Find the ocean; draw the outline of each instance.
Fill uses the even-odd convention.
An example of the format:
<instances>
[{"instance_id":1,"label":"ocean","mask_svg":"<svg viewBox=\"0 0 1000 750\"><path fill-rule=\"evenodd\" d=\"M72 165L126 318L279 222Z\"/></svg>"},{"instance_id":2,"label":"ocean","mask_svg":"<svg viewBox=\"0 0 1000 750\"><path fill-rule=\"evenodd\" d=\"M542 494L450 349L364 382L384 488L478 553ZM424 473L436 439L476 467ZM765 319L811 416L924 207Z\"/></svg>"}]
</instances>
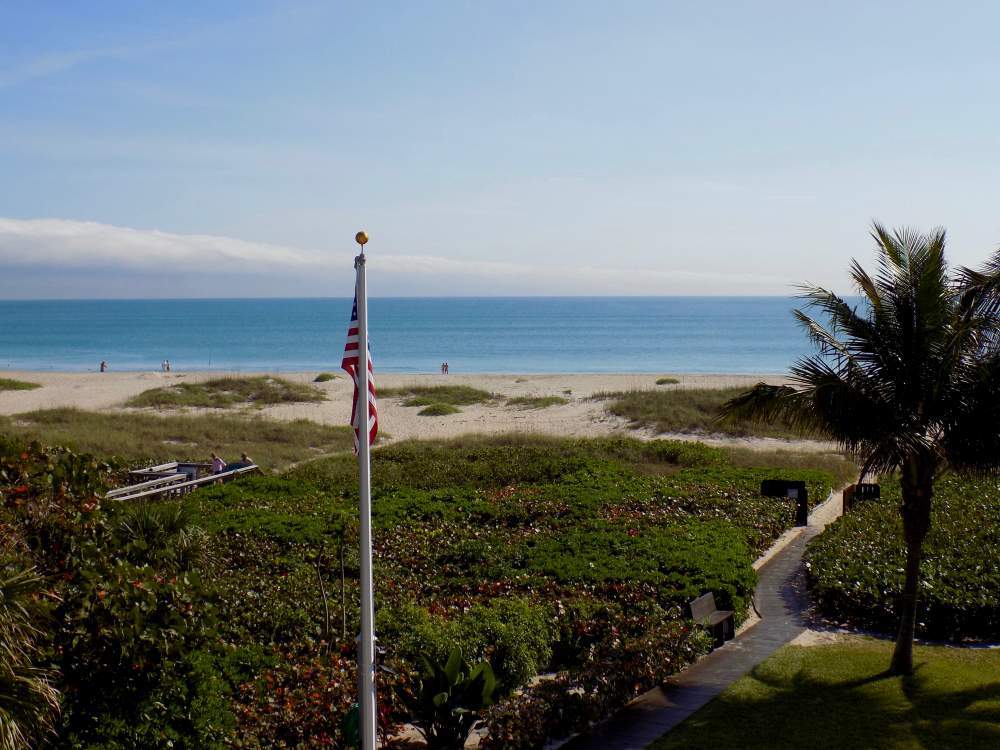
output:
<instances>
[{"instance_id":1,"label":"ocean","mask_svg":"<svg viewBox=\"0 0 1000 750\"><path fill-rule=\"evenodd\" d=\"M376 372L437 372L445 360L453 373L598 372L779 373L812 349L790 313L799 301L783 297L526 297L522 298L372 298L369 303L371 345ZM168 358L174 370L267 371L338 370L351 308L351 299L195 299L185 300L0 301L0 369L93 371L106 359L111 370L155 370Z\"/></svg>"}]
</instances>

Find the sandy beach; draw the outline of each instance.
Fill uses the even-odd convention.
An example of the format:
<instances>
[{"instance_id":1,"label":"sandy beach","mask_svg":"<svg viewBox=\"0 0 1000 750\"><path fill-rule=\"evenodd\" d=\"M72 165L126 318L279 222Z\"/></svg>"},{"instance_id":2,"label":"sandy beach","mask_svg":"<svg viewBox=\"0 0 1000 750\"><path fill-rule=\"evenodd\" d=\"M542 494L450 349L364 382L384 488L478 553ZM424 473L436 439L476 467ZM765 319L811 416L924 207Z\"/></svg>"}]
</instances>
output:
<instances>
[{"instance_id":1,"label":"sandy beach","mask_svg":"<svg viewBox=\"0 0 1000 750\"><path fill-rule=\"evenodd\" d=\"M399 398L379 398L381 431L392 439L443 438L469 433L494 434L512 431L582 437L622 434L653 438L653 434L630 429L625 420L608 414L602 402L591 399L597 392L642 389L747 387L761 381L781 383L782 376L731 374L675 374L677 385L656 386L656 380L661 374L459 374L444 376L437 374L377 374L377 383L384 389L416 384L425 385L460 384L486 390L499 396L493 403L463 406L460 414L438 417L418 416L418 408L403 406ZM65 373L61 372L4 372L3 376L38 383L43 387L34 390L0 392L0 414L11 415L41 409L68 407L99 411L124 409L126 400L146 390L182 382L196 382L228 375L220 372L165 373L153 372ZM326 402L291 404L250 410L253 414L284 420L305 418L324 424L344 424L348 422L352 385L342 372L333 381L314 384L328 395ZM703 442L772 449L790 445L790 441L768 438L742 438L698 435ZM524 409L506 405L505 399L520 396L560 396L570 403L539 409ZM271 373L295 382L312 383L316 372ZM827 444L794 440L795 449L828 450Z\"/></svg>"}]
</instances>

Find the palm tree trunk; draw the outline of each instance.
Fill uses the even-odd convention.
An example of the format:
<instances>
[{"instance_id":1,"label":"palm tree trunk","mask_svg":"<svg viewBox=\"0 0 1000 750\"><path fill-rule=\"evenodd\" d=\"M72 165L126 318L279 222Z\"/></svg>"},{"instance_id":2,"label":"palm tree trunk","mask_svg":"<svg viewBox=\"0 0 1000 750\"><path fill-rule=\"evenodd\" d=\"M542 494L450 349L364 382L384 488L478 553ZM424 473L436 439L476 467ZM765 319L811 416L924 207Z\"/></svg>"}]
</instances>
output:
<instances>
[{"instance_id":1,"label":"palm tree trunk","mask_svg":"<svg viewBox=\"0 0 1000 750\"><path fill-rule=\"evenodd\" d=\"M912 461L903 468L901 479L902 491L901 513L903 522L906 547L905 579L903 591L898 603L899 629L889 671L893 674L911 674L913 670L913 643L918 605L919 570L922 558L922 546L930 527L930 514L933 489L933 465L925 466L919 461Z\"/></svg>"}]
</instances>

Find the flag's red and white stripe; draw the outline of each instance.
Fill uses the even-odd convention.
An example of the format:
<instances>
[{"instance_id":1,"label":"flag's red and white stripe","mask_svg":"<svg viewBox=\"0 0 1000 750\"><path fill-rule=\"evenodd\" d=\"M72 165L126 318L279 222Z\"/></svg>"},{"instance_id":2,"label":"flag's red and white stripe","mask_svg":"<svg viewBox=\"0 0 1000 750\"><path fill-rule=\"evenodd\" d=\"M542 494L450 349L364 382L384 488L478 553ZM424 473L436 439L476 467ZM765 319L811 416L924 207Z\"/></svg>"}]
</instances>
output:
<instances>
[{"instance_id":1,"label":"flag's red and white stripe","mask_svg":"<svg viewBox=\"0 0 1000 750\"><path fill-rule=\"evenodd\" d=\"M355 452L358 448L361 432L361 422L359 418L359 333L357 311L357 299L356 294L342 363L342 367L351 377L354 383L351 423L354 428L355 446ZM368 357L368 408L367 429L369 446L373 444L377 435L378 425L376 398L376 392L372 360L369 346Z\"/></svg>"}]
</instances>

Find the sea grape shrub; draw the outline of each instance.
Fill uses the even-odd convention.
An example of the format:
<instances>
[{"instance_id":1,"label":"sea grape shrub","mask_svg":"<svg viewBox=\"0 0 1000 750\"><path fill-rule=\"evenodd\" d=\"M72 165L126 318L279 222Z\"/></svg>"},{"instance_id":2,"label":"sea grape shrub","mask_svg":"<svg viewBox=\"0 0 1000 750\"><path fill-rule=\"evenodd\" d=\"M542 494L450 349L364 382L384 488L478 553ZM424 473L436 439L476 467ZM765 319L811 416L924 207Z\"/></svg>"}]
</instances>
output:
<instances>
[{"instance_id":1,"label":"sea grape shrub","mask_svg":"<svg viewBox=\"0 0 1000 750\"><path fill-rule=\"evenodd\" d=\"M212 605L195 573L162 573L147 565L138 566L120 558L100 558L73 572L62 593L63 601L57 610L53 644L67 699L62 730L75 743L130 747L158 747L158 737L188 742L200 747L220 747L234 724L225 695L227 689L216 667L212 650L217 642Z\"/></svg>"},{"instance_id":2,"label":"sea grape shrub","mask_svg":"<svg viewBox=\"0 0 1000 750\"><path fill-rule=\"evenodd\" d=\"M744 612L757 579L751 564L752 558L741 530L722 521L677 522L655 526L595 521L537 541L527 551L526 569L539 571L561 583L602 584L612 582L647 584L654 586L660 603L682 605L708 591L713 591L720 606Z\"/></svg>"},{"instance_id":3,"label":"sea grape shrub","mask_svg":"<svg viewBox=\"0 0 1000 750\"><path fill-rule=\"evenodd\" d=\"M231 733L233 719L211 649L217 639L213 627L212 606L196 574L184 570L192 539L178 540L194 528L179 523L159 536L133 535L101 505L98 491L112 470L106 465L63 449L49 449L34 445L18 449L7 442L2 449L3 524L18 541L25 561L49 577L50 616L43 645L46 665L59 671L57 685L64 697L58 731L61 744L70 747L163 747L167 745L218 748Z\"/></svg>"},{"instance_id":4,"label":"sea grape shrub","mask_svg":"<svg viewBox=\"0 0 1000 750\"><path fill-rule=\"evenodd\" d=\"M636 696L662 683L664 679L710 649L710 639L699 629L691 630L683 622L676 620L651 624L641 635L615 638L603 642L593 651L592 658L579 670L561 673L550 679L543 679L495 706L488 714L486 722L487 734L479 747L483 750L534 750L588 728L594 723L611 715Z\"/></svg>"},{"instance_id":5,"label":"sea grape shrub","mask_svg":"<svg viewBox=\"0 0 1000 750\"><path fill-rule=\"evenodd\" d=\"M115 475L117 468L110 463L99 460L89 454L78 454L67 448L59 447L46 447L36 442L26 445L0 435L0 489L6 495L16 489L29 490L32 500L36 502L77 500L80 504L91 500Z\"/></svg>"},{"instance_id":6,"label":"sea grape shrub","mask_svg":"<svg viewBox=\"0 0 1000 750\"><path fill-rule=\"evenodd\" d=\"M917 632L934 639L995 639L1000 636L1000 484L997 480L950 476L936 483L931 519L932 526L925 543L918 603ZM863 502L810 543L806 554L807 580L821 613L838 622L892 633L896 626L895 604L902 590L905 552L898 510L899 492L898 482L883 483L882 499Z\"/></svg>"},{"instance_id":7,"label":"sea grape shrub","mask_svg":"<svg viewBox=\"0 0 1000 750\"><path fill-rule=\"evenodd\" d=\"M520 598L490 600L483 604L475 604L455 618L432 613L411 602L404 602L391 609L383 608L378 613L376 623L380 639L393 657L418 665L425 658L434 663L445 663L452 652L459 651L475 661L486 660L491 664L501 692L506 693L524 684L532 677L545 669L551 659L554 628L548 609Z\"/></svg>"},{"instance_id":8,"label":"sea grape shrub","mask_svg":"<svg viewBox=\"0 0 1000 750\"><path fill-rule=\"evenodd\" d=\"M293 648L275 647L270 659L272 666L264 668L256 677L239 684L236 693L239 748L347 748L343 720L357 699L357 670L352 649L346 649L328 654L301 645ZM380 672L378 677L379 731L390 731L394 725L394 716L398 714L393 698L397 677L392 673Z\"/></svg>"}]
</instances>

